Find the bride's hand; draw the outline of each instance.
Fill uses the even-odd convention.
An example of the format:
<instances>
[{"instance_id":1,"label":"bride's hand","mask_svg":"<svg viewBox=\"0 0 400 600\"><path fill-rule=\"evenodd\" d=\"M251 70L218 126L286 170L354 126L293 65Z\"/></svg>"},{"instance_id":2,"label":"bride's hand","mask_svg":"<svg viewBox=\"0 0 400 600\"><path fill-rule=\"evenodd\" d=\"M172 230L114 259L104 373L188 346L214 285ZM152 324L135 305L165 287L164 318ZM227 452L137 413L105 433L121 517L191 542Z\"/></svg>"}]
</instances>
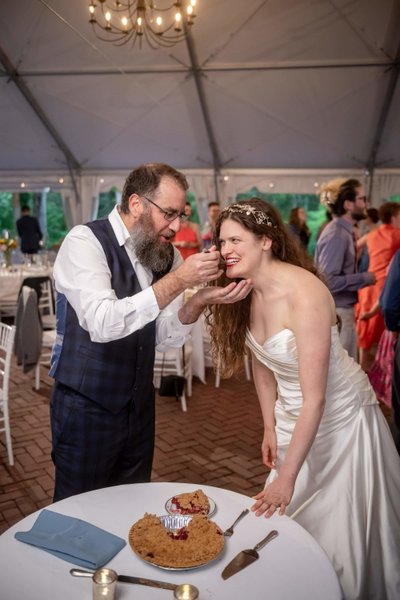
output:
<instances>
[{"instance_id":1,"label":"bride's hand","mask_svg":"<svg viewBox=\"0 0 400 600\"><path fill-rule=\"evenodd\" d=\"M281 516L285 513L286 507L289 503L292 497L294 489L294 484L288 482L280 481L279 476L261 492L255 496L256 502L250 509L255 512L256 516L260 516L265 513L265 517L271 517L277 510Z\"/></svg>"},{"instance_id":2,"label":"bride's hand","mask_svg":"<svg viewBox=\"0 0 400 600\"><path fill-rule=\"evenodd\" d=\"M277 440L275 430L264 430L264 436L261 448L262 450L262 456L263 464L267 466L270 469L276 469L277 447Z\"/></svg>"}]
</instances>

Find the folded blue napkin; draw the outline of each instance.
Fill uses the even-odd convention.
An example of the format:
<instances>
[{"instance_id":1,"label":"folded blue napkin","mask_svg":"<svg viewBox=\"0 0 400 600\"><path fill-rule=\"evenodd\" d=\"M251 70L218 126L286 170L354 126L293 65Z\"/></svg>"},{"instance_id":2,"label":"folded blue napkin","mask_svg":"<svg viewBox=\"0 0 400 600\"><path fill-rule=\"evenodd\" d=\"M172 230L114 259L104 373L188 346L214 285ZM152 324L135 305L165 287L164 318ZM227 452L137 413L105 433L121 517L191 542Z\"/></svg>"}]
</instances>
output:
<instances>
[{"instance_id":1,"label":"folded blue napkin","mask_svg":"<svg viewBox=\"0 0 400 600\"><path fill-rule=\"evenodd\" d=\"M38 517L30 531L15 533L15 539L36 546L64 560L80 566L92 569L100 568L119 552L127 544L123 539L80 519L67 516L51 511L43 510Z\"/></svg>"}]
</instances>

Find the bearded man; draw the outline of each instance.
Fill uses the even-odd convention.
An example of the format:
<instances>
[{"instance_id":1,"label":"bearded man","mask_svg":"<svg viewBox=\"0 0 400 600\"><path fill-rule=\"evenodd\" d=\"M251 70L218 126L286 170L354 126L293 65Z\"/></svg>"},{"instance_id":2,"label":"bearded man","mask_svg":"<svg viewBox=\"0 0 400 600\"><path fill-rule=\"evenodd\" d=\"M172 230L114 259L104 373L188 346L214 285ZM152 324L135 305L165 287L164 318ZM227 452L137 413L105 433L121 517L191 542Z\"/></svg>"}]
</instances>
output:
<instances>
[{"instance_id":1,"label":"bearded man","mask_svg":"<svg viewBox=\"0 0 400 600\"><path fill-rule=\"evenodd\" d=\"M162 351L169 347L179 347L184 344L194 323L207 304L215 302L228 303L241 299L250 291L251 283L246 281L224 287L204 287L183 305L183 293L186 288L212 281L221 275L219 252L212 248L210 252L192 255L184 262L171 242L185 216L184 209L188 185L183 174L164 164L155 163L142 165L131 172L126 180L121 201L105 219L74 227L66 237L59 251L54 267L54 277L57 294L58 342L55 347L50 374L55 378L50 408L52 433L52 456L56 472L54 500L112 485L150 481L154 446L155 416L153 374L155 348Z\"/></svg>"},{"instance_id":2,"label":"bearded man","mask_svg":"<svg viewBox=\"0 0 400 600\"><path fill-rule=\"evenodd\" d=\"M358 290L375 283L376 279L374 272L357 272L357 258L356 237L353 224L366 217L366 205L367 199L361 182L355 179L334 179L322 185L320 196L321 203L326 205L333 217L331 222L326 226L318 239L315 256L315 261L321 272L325 275L326 281L334 299L336 307L336 312L341 321L340 338L342 345L356 362L358 361L357 338L354 307L358 300Z\"/></svg>"}]
</instances>

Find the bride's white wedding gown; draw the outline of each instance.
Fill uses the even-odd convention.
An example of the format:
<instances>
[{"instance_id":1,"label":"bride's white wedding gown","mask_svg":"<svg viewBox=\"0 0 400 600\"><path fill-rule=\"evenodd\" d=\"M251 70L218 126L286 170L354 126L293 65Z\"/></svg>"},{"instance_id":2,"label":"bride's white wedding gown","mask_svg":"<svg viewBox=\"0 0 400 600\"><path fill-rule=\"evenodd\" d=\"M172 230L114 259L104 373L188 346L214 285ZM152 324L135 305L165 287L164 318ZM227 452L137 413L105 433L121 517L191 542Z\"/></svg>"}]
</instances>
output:
<instances>
[{"instance_id":1,"label":"bride's white wedding gown","mask_svg":"<svg viewBox=\"0 0 400 600\"><path fill-rule=\"evenodd\" d=\"M337 573L347 600L400 600L400 459L395 448L390 431L366 375L341 346L337 328L333 326L325 410L316 437L297 478L293 497L287 511L290 515L318 490L322 490L296 519L318 542L328 555ZM278 395L275 411L278 446L277 471L271 471L267 484L276 477L288 447L302 404L302 396L299 380L297 349L293 332L286 328L273 336L260 346L248 331L247 344L258 360L274 372L277 383Z\"/></svg>"}]
</instances>

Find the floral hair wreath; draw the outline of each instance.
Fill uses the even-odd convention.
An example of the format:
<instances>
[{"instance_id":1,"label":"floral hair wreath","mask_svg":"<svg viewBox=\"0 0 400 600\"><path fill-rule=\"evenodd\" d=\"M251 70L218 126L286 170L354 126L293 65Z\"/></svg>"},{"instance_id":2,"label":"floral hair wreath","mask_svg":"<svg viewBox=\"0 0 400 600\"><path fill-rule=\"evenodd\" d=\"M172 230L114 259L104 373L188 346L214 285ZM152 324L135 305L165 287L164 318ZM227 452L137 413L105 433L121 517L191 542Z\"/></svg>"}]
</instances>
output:
<instances>
[{"instance_id":1,"label":"floral hair wreath","mask_svg":"<svg viewBox=\"0 0 400 600\"><path fill-rule=\"evenodd\" d=\"M253 216L257 224L266 224L270 227L275 227L269 216L265 213L248 204L233 204L226 208L223 212L231 213L232 214L239 213Z\"/></svg>"}]
</instances>

